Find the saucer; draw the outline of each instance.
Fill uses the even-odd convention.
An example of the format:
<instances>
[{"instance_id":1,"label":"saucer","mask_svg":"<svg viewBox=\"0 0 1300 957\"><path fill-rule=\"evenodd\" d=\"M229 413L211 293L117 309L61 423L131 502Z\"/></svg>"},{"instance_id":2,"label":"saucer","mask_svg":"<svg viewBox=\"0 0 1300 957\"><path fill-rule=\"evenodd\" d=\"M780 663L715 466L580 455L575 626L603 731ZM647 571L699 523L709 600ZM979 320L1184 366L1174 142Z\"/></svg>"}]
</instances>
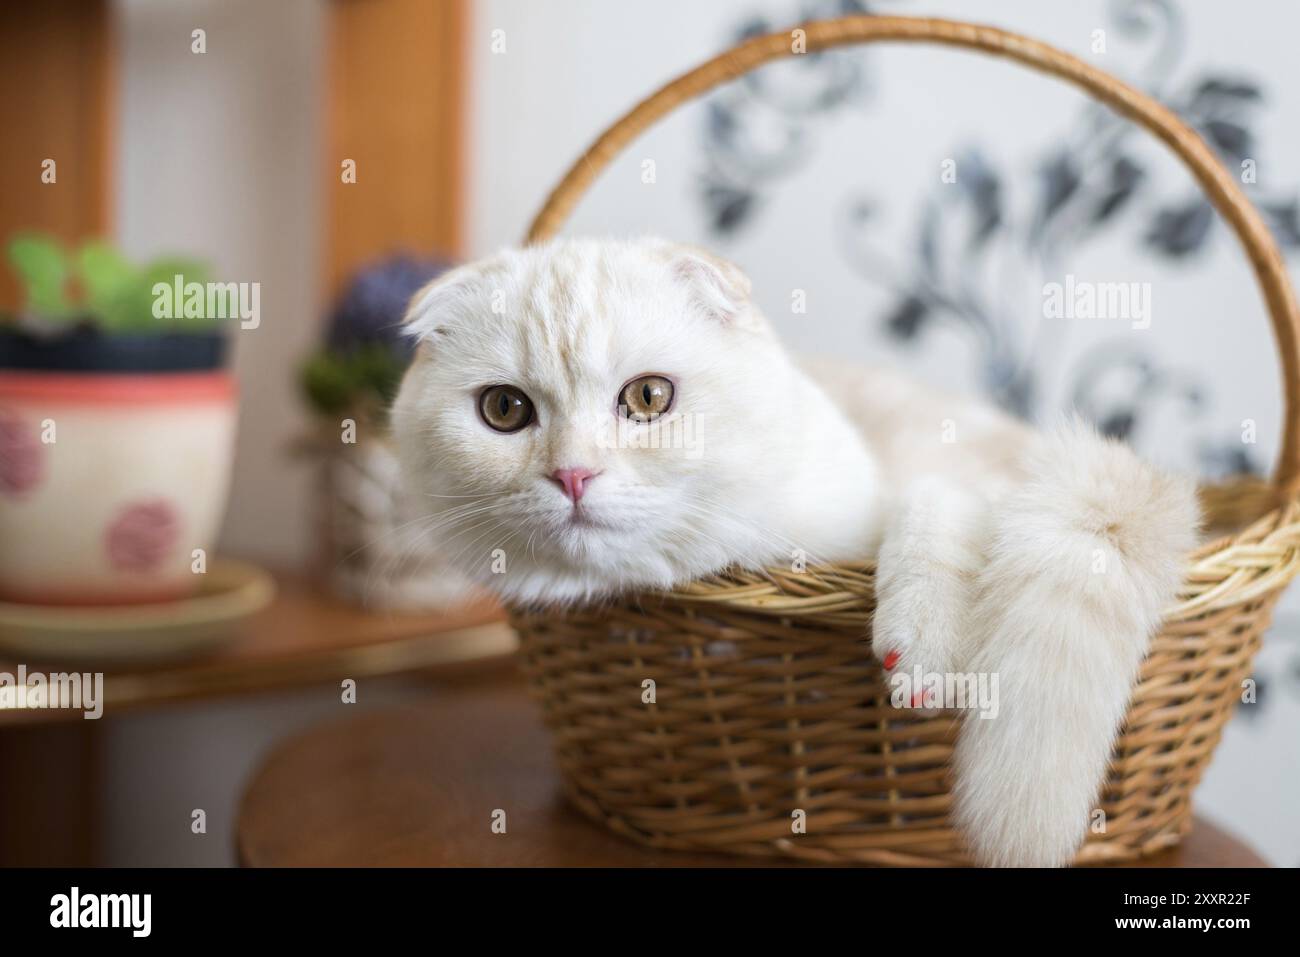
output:
<instances>
[{"instance_id":1,"label":"saucer","mask_svg":"<svg viewBox=\"0 0 1300 957\"><path fill-rule=\"evenodd\" d=\"M99 606L60 606L0 602L0 653L19 660L97 662L120 664L138 664L181 659L209 652L237 634L237 625L268 605L276 593L272 575L255 565L229 560L215 560L201 579L197 593L179 600L135 605Z\"/></svg>"}]
</instances>

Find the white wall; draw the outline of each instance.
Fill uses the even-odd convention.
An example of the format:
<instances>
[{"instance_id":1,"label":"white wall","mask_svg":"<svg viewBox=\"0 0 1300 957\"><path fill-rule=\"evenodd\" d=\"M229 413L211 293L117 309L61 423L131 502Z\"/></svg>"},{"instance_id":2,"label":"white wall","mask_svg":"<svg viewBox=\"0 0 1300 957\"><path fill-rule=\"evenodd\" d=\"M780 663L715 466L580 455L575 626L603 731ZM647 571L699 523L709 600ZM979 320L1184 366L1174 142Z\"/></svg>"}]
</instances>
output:
<instances>
[{"instance_id":1,"label":"white wall","mask_svg":"<svg viewBox=\"0 0 1300 957\"><path fill-rule=\"evenodd\" d=\"M849 197L863 192L877 200L877 244L904 270L913 255L913 215L920 199L939 187L939 163L963 143L979 143L1016 178L1036 175L1024 162L1065 134L1084 100L1072 90L1014 66L955 51L894 45L859 54L872 80L870 94L812 127L813 157L798 172L778 182L756 226L729 242L710 237L693 191L704 160L701 149L702 107L683 108L630 147L580 205L567 231L588 234L655 233L716 246L749 269L763 307L798 349L895 360L943 382L974 382L960 336L941 332L915 354L900 351L877 333L874 321L890 297L849 270L835 228ZM476 255L519 240L550 187L605 125L668 79L724 48L739 23L757 11L770 13L776 23L793 23L803 6L793 0L665 0L638 4L579 0L486 0L477 4L474 20L470 248ZM1271 462L1280 425L1278 378L1264 311L1243 257L1220 231L1208 256L1173 266L1148 255L1130 228L1085 249L1069 270L1094 281L1141 281L1152 283L1153 328L1141 333L1110 325L1058 325L1047 334L1070 337L1070 354L1107 337L1133 335L1172 365L1201 372L1214 400L1204 416L1191 421L1177 409L1162 414L1147 441L1147 454L1185 466L1194 434L1237 435L1245 418L1258 421L1260 459ZM1254 723L1234 722L1198 795L1200 812L1221 820L1278 864L1300 864L1300 701L1281 695L1297 629L1294 616L1274 632L1259 665L1273 675L1271 704ZM1183 4L1188 30L1177 79L1207 67L1257 77L1269 88L1259 119L1259 188L1283 189L1300 181L1300 98L1293 40L1300 14L1293 6L1249 0L1232 4ZM1009 0L875 3L876 12L973 18L1035 36L1131 79L1143 61L1144 48L1115 28L1114 7L1099 0L1070 4ZM1153 144L1141 150L1161 195L1174 198L1192 190L1189 178ZM1012 311L1031 317L1041 314L1041 278L1018 289ZM1063 405L1064 376L1048 375L1047 408ZM791 314L793 289L807 290L808 314ZM643 159L655 160L658 181L648 186L640 177ZM1108 31L1106 54L1091 53L1093 30ZM491 53L493 30L505 30L506 53Z\"/></svg>"},{"instance_id":2,"label":"white wall","mask_svg":"<svg viewBox=\"0 0 1300 957\"><path fill-rule=\"evenodd\" d=\"M315 0L117 0L120 79L116 166L116 237L133 257L178 253L206 259L223 281L261 282L261 327L234 333L241 402L235 476L221 544L222 551L260 558L276 568L293 567L311 549L309 473L288 460L287 446L306 426L295 383L296 365L317 340L320 317L321 136L325 5ZM336 689L328 688L113 719L103 748L105 859L114 864L233 864L233 829L239 796L256 763L274 742L314 720L338 715ZM198 807L208 812L208 834L190 833L190 811ZM206 29L207 53L191 53L191 30ZM378 686L369 704L390 700Z\"/></svg>"},{"instance_id":3,"label":"white wall","mask_svg":"<svg viewBox=\"0 0 1300 957\"><path fill-rule=\"evenodd\" d=\"M293 367L315 340L319 316L320 124L325 8L321 0L118 0L122 78L118 148L117 236L134 255L181 251L208 256L224 279L262 282L263 328L238 336L237 366L244 394L236 479L222 547L280 564L301 559L310 547L307 475L287 463L284 447L305 421L294 388ZM914 354L900 351L877 333L875 319L890 297L849 270L835 230L849 198L862 192L877 200L876 242L904 270L911 265L915 206L938 182L939 163L963 143L978 142L1018 178L1035 175L1023 162L1066 133L1083 100L1070 90L1011 66L952 51L890 47L863 54L868 93L810 128L811 159L776 185L753 229L721 244L710 236L693 193L702 164L700 106L681 111L643 139L599 181L570 226L575 233L656 233L717 246L752 272L760 300L791 343L802 350L888 358L947 382L974 382L960 336L942 331ZM603 126L665 80L725 47L738 23L757 10L789 23L801 7L795 0L659 0L635 4L603 0L476 0L472 44L469 252L476 254L518 241L549 187ZM1243 260L1220 233L1210 255L1187 267L1152 260L1130 230L1088 248L1069 269L1099 282L1133 278L1153 283L1155 316L1142 342L1172 363L1203 372L1215 399L1201 420L1166 413L1148 452L1178 462L1195 433L1235 434L1246 417L1258 420L1261 457L1270 461L1279 424L1277 380L1262 309ZM285 711L280 726L267 725L262 705L238 704L167 727L144 717L124 725L112 742L110 805L121 854L160 841L150 817L190 803L196 786L218 807L230 810L253 753L314 710ZM1198 794L1199 806L1280 864L1300 864L1300 744L1300 702L1281 693L1299 629L1294 598L1261 657L1259 672L1274 675L1270 704L1255 722L1234 721ZM1293 82L1296 9L1260 0L1189 5L1184 66L1248 71L1266 82L1270 99L1260 111L1260 187L1300 183L1300 88ZM880 11L976 18L1039 37L1125 75L1135 69L1143 48L1119 34L1105 1L1045 4L1022 0L878 3ZM144 766L157 767L165 737L169 767L189 753L194 786L178 780L159 790ZM1142 154L1168 195L1191 186L1154 146ZM1075 351L1118 330L1084 325L1056 329ZM1034 282L1018 290L1016 314L1036 315L1041 288ZM1090 53L1091 33L1102 27L1112 38L1105 56ZM190 30L207 29L208 53L189 53ZM808 291L808 314L790 313L792 289ZM489 52L493 29L506 30L507 53ZM641 183L641 162L655 160L657 183ZM204 850L197 860L223 860L225 852ZM187 859L173 841L164 859ZM206 741L242 741L212 752Z\"/></svg>"},{"instance_id":4,"label":"white wall","mask_svg":"<svg viewBox=\"0 0 1300 957\"><path fill-rule=\"evenodd\" d=\"M884 292L851 274L835 235L846 198L862 192L879 200L879 245L907 265L917 200L938 186L939 164L963 143L980 142L1026 180L1035 174L1022 163L1065 131L1084 98L1064 85L974 54L924 47L881 46L863 55L875 88L867 102L853 104L814 128L813 161L778 185L756 228L720 248L751 271L762 303L796 348L867 357L886 348L867 321L890 300ZM614 4L583 0L535 4L520 0L488 0L475 5L469 250L477 255L519 240L550 187L603 127L659 85L725 46L735 26L756 9L789 20L801 5L780 0ZM1172 364L1207 371L1221 404L1222 428L1236 433L1244 416L1257 419L1263 458L1271 457L1280 423L1276 369L1263 308L1244 258L1220 234L1215 255L1192 270L1146 258L1135 242L1101 244L1069 268L1100 281L1151 281L1156 312L1150 337ZM601 177L568 226L573 233L632 234L651 232L714 245L692 194L703 162L700 144L704 112L698 104L673 115L636 143ZM1300 124L1300 90L1285 81L1293 72L1291 44L1274 23L1277 7L1250 1L1216 10L1196 7L1184 62L1246 68L1270 82L1271 102L1258 127L1269 154L1260 158L1260 184L1300 178ZM1108 54L1090 54L1091 31L1109 25L1105 3L1045 4L1019 0L878 4L882 11L979 19L1041 38L1120 74L1143 53L1112 30ZM948 381L969 372L950 342L942 341L916 358L923 369ZM1190 179L1155 145L1144 153L1171 194L1193 189ZM1066 329L1076 349L1116 332L1114 326ZM1041 283L1021 288L1018 301L1031 316L1041 309ZM790 290L809 291L808 315L790 315ZM639 177L643 159L655 160L659 181L645 186ZM507 53L489 52L493 29L506 30Z\"/></svg>"},{"instance_id":5,"label":"white wall","mask_svg":"<svg viewBox=\"0 0 1300 957\"><path fill-rule=\"evenodd\" d=\"M225 550L288 567L301 561L311 547L307 470L288 461L286 446L307 427L296 385L296 365L317 341L321 312L320 240L325 6L316 0L119 0L117 21L120 73L115 219L117 238L130 255L184 254L207 260L222 281L261 282L261 327L234 332L241 405L234 481L221 543ZM206 30L206 54L191 53L191 32Z\"/></svg>"}]
</instances>

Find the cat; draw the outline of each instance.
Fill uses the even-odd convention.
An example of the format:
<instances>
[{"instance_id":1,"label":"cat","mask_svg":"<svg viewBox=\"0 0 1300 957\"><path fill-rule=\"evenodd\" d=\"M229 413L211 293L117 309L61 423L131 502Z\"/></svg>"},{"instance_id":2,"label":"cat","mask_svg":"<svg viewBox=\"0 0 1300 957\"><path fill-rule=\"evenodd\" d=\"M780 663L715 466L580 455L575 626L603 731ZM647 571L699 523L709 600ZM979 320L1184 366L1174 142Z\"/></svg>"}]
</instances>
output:
<instances>
[{"instance_id":1,"label":"cat","mask_svg":"<svg viewBox=\"0 0 1300 957\"><path fill-rule=\"evenodd\" d=\"M566 239L504 252L445 274L414 297L405 321L419 345L392 409L393 431L410 488L428 508L426 535L509 603L586 603L631 590L668 589L729 567L757 567L878 558L872 649L889 675L969 672L999 675L1002 702L997 719L965 718L956 744L953 819L980 865L1054 866L1069 863L1081 841L1148 641L1181 582L1182 558L1194 544L1198 519L1192 483L1156 470L1077 419L1039 433L994 408L940 394L891 371L824 360L794 361L751 299L751 282L737 266L702 249L659 240Z\"/></svg>"}]
</instances>

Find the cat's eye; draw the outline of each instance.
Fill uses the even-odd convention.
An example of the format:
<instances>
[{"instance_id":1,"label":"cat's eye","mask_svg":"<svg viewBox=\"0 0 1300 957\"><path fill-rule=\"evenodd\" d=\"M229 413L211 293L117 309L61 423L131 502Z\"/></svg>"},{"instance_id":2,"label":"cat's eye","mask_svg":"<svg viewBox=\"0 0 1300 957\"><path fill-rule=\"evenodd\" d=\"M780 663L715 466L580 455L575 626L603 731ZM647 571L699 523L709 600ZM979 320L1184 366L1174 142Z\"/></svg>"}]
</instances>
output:
<instances>
[{"instance_id":1,"label":"cat's eye","mask_svg":"<svg viewBox=\"0 0 1300 957\"><path fill-rule=\"evenodd\" d=\"M486 389L480 394L479 405L480 413L484 421L494 430L505 433L515 432L527 426L534 419L534 407L528 396L514 386L498 385Z\"/></svg>"},{"instance_id":2,"label":"cat's eye","mask_svg":"<svg viewBox=\"0 0 1300 957\"><path fill-rule=\"evenodd\" d=\"M672 407L674 395L674 387L671 381L661 375L645 375L626 383L619 396L619 406L625 416L636 421L650 421L666 413Z\"/></svg>"}]
</instances>

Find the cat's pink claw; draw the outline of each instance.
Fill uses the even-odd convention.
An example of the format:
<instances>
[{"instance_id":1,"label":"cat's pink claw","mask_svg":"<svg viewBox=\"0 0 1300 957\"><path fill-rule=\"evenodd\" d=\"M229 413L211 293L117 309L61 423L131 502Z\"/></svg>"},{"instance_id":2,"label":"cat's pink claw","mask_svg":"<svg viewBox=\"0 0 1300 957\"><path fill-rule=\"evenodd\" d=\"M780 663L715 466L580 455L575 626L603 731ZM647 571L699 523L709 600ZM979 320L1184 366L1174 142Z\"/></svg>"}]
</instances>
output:
<instances>
[{"instance_id":1,"label":"cat's pink claw","mask_svg":"<svg viewBox=\"0 0 1300 957\"><path fill-rule=\"evenodd\" d=\"M887 653L883 660L883 667L887 670L892 670L896 665L900 657L900 653L897 651L892 651Z\"/></svg>"}]
</instances>

